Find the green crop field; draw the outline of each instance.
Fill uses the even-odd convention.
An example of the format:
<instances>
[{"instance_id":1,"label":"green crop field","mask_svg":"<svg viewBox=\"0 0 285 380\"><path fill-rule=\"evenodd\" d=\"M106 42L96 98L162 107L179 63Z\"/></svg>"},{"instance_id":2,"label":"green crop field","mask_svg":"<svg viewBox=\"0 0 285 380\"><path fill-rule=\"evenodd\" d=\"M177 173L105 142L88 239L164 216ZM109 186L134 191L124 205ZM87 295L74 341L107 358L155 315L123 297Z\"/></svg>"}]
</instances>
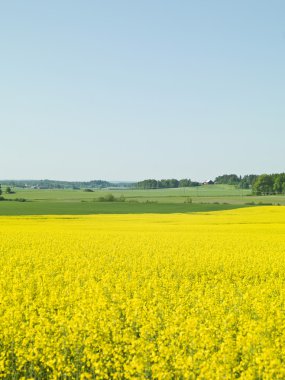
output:
<instances>
[{"instance_id":1,"label":"green crop field","mask_svg":"<svg viewBox=\"0 0 285 380\"><path fill-rule=\"evenodd\" d=\"M28 215L51 214L88 214L121 213L179 213L220 210L247 206L257 204L285 204L285 196L252 196L250 190L242 190L229 185L206 185L192 188L160 189L154 190L120 189L109 189L95 190L91 192L87 192L83 190L70 190L54 189L50 190L38 189L24 189L14 188L15 194L5 194L5 187L3 187L3 194L6 200L0 203L0 215ZM124 202L98 202L99 197L104 197L111 194L118 200L123 197ZM24 198L26 202L15 201L20 198Z\"/></svg>"},{"instance_id":2,"label":"green crop field","mask_svg":"<svg viewBox=\"0 0 285 380\"><path fill-rule=\"evenodd\" d=\"M244 207L240 205L205 204L165 203L145 203L111 202L33 202L30 201L26 202L0 202L0 215L48 215L97 214L123 214L158 213L188 213L195 212L216 211L235 208Z\"/></svg>"}]
</instances>

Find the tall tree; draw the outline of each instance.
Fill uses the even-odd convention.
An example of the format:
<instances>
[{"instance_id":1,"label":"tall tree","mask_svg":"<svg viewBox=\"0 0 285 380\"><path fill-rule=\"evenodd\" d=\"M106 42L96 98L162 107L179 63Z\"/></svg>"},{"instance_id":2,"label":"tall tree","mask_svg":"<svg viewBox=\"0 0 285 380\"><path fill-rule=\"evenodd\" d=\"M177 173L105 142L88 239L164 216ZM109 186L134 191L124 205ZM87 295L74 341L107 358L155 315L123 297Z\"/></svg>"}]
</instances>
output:
<instances>
[{"instance_id":1,"label":"tall tree","mask_svg":"<svg viewBox=\"0 0 285 380\"><path fill-rule=\"evenodd\" d=\"M285 187L285 173L281 173L281 174L276 175L274 179L274 183L273 188L274 192L279 193L284 193Z\"/></svg>"},{"instance_id":2,"label":"tall tree","mask_svg":"<svg viewBox=\"0 0 285 380\"><path fill-rule=\"evenodd\" d=\"M273 193L274 179L272 175L265 174L261 174L256 180L253 185L253 192L258 195L268 195Z\"/></svg>"}]
</instances>

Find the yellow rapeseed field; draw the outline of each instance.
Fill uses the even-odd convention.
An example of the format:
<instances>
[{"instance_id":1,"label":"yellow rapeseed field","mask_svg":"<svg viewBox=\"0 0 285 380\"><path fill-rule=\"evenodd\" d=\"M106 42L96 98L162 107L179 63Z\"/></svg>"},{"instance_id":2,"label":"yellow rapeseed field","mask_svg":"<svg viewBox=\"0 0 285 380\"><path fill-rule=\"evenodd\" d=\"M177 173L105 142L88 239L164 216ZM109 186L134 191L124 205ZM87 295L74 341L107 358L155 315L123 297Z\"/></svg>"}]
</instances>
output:
<instances>
[{"instance_id":1,"label":"yellow rapeseed field","mask_svg":"<svg viewBox=\"0 0 285 380\"><path fill-rule=\"evenodd\" d=\"M285 207L252 208L200 214L63 216L0 217L0 377L7 379L271 379L285 379Z\"/></svg>"}]
</instances>

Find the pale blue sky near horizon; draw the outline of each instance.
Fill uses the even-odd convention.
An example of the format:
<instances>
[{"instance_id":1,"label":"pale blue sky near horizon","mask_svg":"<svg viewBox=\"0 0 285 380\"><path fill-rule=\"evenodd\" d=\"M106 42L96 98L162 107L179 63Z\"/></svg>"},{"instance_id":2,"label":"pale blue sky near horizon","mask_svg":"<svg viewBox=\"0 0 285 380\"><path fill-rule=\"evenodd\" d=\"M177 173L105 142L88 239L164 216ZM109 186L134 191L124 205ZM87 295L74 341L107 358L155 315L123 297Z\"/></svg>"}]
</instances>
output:
<instances>
[{"instance_id":1,"label":"pale blue sky near horizon","mask_svg":"<svg viewBox=\"0 0 285 380\"><path fill-rule=\"evenodd\" d=\"M86 180L95 179L118 180L138 180L146 178L190 178L194 180L203 180L227 173L243 174L285 172L285 74L285 1L240 0L236 1L216 0L176 1L162 0L120 1L110 0L54 1L0 1L0 114L1 152L0 179L39 179Z\"/></svg>"}]
</instances>

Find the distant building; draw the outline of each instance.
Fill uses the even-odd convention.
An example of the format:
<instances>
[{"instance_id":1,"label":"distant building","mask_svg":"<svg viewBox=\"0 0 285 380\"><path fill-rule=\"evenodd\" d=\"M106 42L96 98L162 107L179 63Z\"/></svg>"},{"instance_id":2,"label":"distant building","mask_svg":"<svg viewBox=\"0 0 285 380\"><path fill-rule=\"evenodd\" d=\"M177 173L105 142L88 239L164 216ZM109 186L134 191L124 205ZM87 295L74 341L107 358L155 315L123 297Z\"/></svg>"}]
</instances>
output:
<instances>
[{"instance_id":1,"label":"distant building","mask_svg":"<svg viewBox=\"0 0 285 380\"><path fill-rule=\"evenodd\" d=\"M212 185L215 183L211 180L206 180L208 181L204 181L203 184L204 185Z\"/></svg>"}]
</instances>

